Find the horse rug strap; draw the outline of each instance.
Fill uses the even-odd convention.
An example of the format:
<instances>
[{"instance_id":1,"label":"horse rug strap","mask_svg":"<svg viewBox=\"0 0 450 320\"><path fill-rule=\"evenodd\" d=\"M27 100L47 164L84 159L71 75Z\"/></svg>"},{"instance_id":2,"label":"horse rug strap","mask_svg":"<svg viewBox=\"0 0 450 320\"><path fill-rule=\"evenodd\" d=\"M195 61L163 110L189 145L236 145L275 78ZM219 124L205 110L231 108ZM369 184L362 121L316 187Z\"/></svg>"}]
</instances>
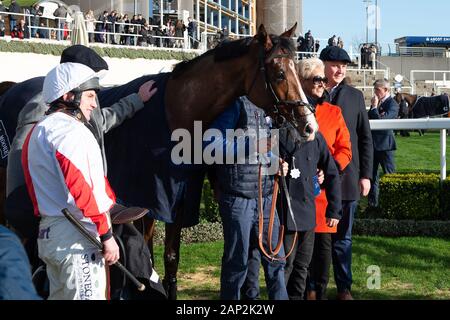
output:
<instances>
[{"instance_id":1,"label":"horse rug strap","mask_svg":"<svg viewBox=\"0 0 450 320\"><path fill-rule=\"evenodd\" d=\"M111 220L113 224L122 224L134 221L140 218L141 218L149 212L149 210L145 208L137 207L126 207L117 203L112 206L110 210L110 214Z\"/></svg>"}]
</instances>

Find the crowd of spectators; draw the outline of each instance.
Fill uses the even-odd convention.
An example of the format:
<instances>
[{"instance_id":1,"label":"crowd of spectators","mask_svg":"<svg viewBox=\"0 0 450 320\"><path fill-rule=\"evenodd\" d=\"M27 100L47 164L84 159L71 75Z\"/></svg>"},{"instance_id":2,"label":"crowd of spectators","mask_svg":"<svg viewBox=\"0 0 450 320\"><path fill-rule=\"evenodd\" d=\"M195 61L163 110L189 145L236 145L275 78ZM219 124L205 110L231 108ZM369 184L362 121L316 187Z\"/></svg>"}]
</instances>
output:
<instances>
[{"instance_id":1,"label":"crowd of spectators","mask_svg":"<svg viewBox=\"0 0 450 320\"><path fill-rule=\"evenodd\" d=\"M110 12L104 11L96 17L92 10L88 10L84 15L89 42L93 42L126 45L149 46L180 48L184 47L184 31L188 31L189 44L191 48L198 48L197 29L197 23L189 17L187 26L179 19L168 19L164 25L160 25L160 21L146 20L141 13L131 17L127 14L121 14L114 10ZM67 9L61 5L57 8L53 14L55 18L54 22L42 17L42 8L37 4L28 8L22 8L13 0L8 8L0 1L0 36L4 36L9 33L12 38L43 38L57 40L70 40L71 22L67 14ZM18 13L23 15L8 14L9 22L9 31L1 12Z\"/></svg>"},{"instance_id":2,"label":"crowd of spectators","mask_svg":"<svg viewBox=\"0 0 450 320\"><path fill-rule=\"evenodd\" d=\"M376 58L378 51L377 47L375 44L371 43L363 43L360 50L361 58L361 68L366 69L372 69L376 67Z\"/></svg>"}]
</instances>

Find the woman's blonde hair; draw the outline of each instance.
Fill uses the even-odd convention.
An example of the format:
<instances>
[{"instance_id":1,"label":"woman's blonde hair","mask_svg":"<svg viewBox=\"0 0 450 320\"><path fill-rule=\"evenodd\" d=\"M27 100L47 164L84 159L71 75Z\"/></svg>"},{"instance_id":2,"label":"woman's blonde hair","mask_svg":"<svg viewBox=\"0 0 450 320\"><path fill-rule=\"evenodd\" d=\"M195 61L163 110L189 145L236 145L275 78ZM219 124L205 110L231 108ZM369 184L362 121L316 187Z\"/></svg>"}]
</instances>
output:
<instances>
[{"instance_id":1,"label":"woman's blonde hair","mask_svg":"<svg viewBox=\"0 0 450 320\"><path fill-rule=\"evenodd\" d=\"M301 59L297 65L297 72L298 74L301 79L309 79L312 73L315 69L319 67L323 69L324 67L323 61L317 58L310 58L306 59Z\"/></svg>"}]
</instances>

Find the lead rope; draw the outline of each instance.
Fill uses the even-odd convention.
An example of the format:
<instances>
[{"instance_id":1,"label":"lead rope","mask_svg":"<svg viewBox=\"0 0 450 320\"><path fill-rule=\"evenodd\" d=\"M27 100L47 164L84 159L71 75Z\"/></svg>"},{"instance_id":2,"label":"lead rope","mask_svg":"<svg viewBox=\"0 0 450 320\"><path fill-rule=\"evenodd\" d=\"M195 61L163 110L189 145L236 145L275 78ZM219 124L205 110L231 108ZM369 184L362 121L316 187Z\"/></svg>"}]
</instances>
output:
<instances>
[{"instance_id":1,"label":"lead rope","mask_svg":"<svg viewBox=\"0 0 450 320\"><path fill-rule=\"evenodd\" d=\"M272 261L277 261L284 260L293 252L297 239L297 232L295 232L294 239L288 253L283 257L276 257L282 247L284 238L284 225L280 223L278 239L277 245L273 251L272 240L273 226L275 217L277 196L279 189L278 176L274 177L274 182L272 199L272 203L269 220L268 236L269 250L269 254L266 250L263 243L264 221L263 209L262 188L262 164L259 157L259 115L257 111L255 111L256 123L257 129L256 133L257 137L257 150L258 172L258 209L259 217L258 240L259 246L264 255ZM285 190L285 196L290 214L295 224L295 220L293 216L289 195L286 185L285 178L281 175L282 182L282 186Z\"/></svg>"}]
</instances>

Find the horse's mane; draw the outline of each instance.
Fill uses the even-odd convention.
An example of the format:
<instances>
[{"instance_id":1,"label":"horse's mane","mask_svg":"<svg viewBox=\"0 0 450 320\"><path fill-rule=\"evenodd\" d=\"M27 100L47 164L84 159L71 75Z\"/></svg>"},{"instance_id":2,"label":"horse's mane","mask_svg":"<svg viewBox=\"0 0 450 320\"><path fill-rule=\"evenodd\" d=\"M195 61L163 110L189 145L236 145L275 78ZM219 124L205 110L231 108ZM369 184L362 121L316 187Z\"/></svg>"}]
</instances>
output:
<instances>
[{"instance_id":1,"label":"horse's mane","mask_svg":"<svg viewBox=\"0 0 450 320\"><path fill-rule=\"evenodd\" d=\"M219 44L218 46L191 60L186 60L181 62L176 65L172 72L172 76L176 78L182 73L188 70L199 61L206 57L213 55L215 63L216 62L226 61L231 59L240 57L248 53L253 37L246 37L241 39L232 41L226 41ZM295 47L293 42L288 38L274 35L270 35L271 40L274 48L279 47L287 50L287 53L293 57L295 53Z\"/></svg>"}]
</instances>

